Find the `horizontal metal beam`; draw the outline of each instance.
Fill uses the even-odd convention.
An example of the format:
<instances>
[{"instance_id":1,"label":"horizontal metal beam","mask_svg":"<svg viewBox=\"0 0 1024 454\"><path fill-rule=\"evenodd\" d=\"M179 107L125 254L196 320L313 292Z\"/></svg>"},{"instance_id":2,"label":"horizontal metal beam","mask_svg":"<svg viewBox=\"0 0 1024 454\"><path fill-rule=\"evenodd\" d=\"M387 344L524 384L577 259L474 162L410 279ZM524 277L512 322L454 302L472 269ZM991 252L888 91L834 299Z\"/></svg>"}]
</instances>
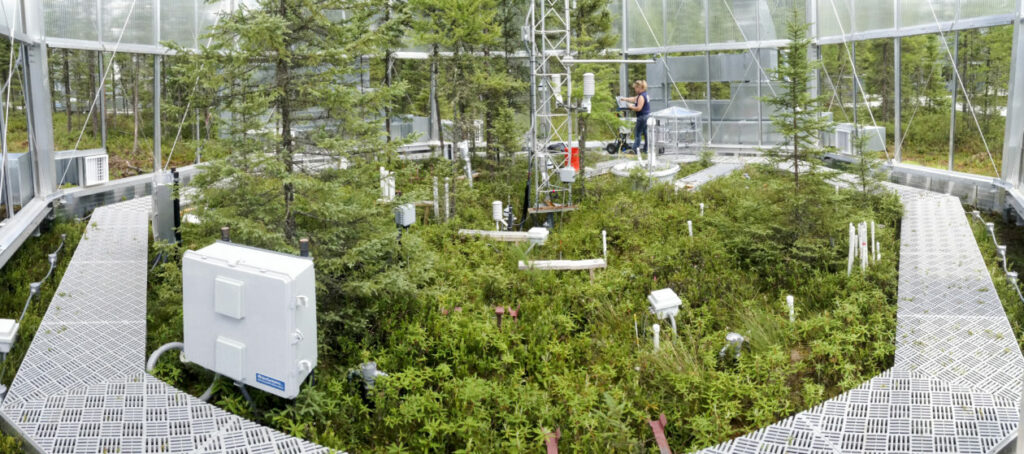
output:
<instances>
[{"instance_id":1,"label":"horizontal metal beam","mask_svg":"<svg viewBox=\"0 0 1024 454\"><path fill-rule=\"evenodd\" d=\"M941 22L937 25L934 23L905 27L864 31L845 34L845 41L859 41L875 39L894 38L942 32L958 31L1012 24L1016 15L1010 14L958 20ZM844 43L844 35L820 36L817 40L817 44L822 45Z\"/></svg>"},{"instance_id":2,"label":"horizontal metal beam","mask_svg":"<svg viewBox=\"0 0 1024 454\"><path fill-rule=\"evenodd\" d=\"M36 198L25 205L13 217L0 224L0 269L4 266L17 251L29 236L36 231L43 219L49 214L51 209L48 201Z\"/></svg>"},{"instance_id":3,"label":"horizontal metal beam","mask_svg":"<svg viewBox=\"0 0 1024 454\"><path fill-rule=\"evenodd\" d=\"M55 152L55 160L62 160L80 158L103 155L107 154L107 150L104 148L95 148L97 149L77 150L67 150Z\"/></svg>"},{"instance_id":4,"label":"horizontal metal beam","mask_svg":"<svg viewBox=\"0 0 1024 454\"><path fill-rule=\"evenodd\" d=\"M652 64L657 62L657 60L649 59L644 60L628 59L574 59L569 58L565 59L562 59L562 63L566 65L579 64Z\"/></svg>"},{"instance_id":5,"label":"horizontal metal beam","mask_svg":"<svg viewBox=\"0 0 1024 454\"><path fill-rule=\"evenodd\" d=\"M111 52L158 55L176 55L177 51L160 45L134 44L124 43L120 44L88 40L84 40L60 38L51 38L45 38L46 45L51 48L56 48L76 50Z\"/></svg>"}]
</instances>

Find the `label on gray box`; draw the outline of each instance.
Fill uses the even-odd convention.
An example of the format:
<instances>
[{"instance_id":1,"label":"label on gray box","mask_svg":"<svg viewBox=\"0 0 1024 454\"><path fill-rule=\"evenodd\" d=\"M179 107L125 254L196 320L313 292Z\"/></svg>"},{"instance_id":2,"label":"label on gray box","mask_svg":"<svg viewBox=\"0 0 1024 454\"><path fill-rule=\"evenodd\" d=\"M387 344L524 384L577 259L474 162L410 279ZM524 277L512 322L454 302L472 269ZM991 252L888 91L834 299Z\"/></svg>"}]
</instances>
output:
<instances>
[{"instance_id":1,"label":"label on gray box","mask_svg":"<svg viewBox=\"0 0 1024 454\"><path fill-rule=\"evenodd\" d=\"M277 389L283 391L285 390L285 384L284 382L262 374L256 373L256 379L258 383Z\"/></svg>"}]
</instances>

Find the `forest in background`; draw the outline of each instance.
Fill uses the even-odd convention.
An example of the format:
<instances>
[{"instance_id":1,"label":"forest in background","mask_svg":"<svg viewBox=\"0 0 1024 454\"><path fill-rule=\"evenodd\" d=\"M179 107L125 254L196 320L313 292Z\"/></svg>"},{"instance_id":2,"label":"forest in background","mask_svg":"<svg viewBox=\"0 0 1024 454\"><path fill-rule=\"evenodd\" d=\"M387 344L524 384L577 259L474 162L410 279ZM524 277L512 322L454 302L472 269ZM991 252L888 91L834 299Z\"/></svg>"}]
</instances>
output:
<instances>
[{"instance_id":1,"label":"forest in background","mask_svg":"<svg viewBox=\"0 0 1024 454\"><path fill-rule=\"evenodd\" d=\"M365 25L380 28L366 48L369 56L354 62L361 70L348 82L367 87L391 84L403 89L375 114L383 117L428 116L431 73L437 71L440 118L453 121L452 136L471 139L473 120L483 121L487 149L495 157L520 149L529 124L529 76L525 61L507 56L526 50L520 35L528 2L409 1L378 4L377 14L365 19ZM955 135L955 170L994 176L993 166L985 149L985 141L1000 171L1012 25L960 32L956 47L953 33L912 36L901 38L902 80L901 88L903 137L895 137L894 39L881 39L822 46L821 89L837 122L853 122L853 81L850 60L855 51L857 71L878 125L886 127L888 151L893 155L897 140L902 144L904 162L946 168L948 159L950 95L955 79L950 57L956 52L959 73L974 109L973 116L960 90ZM100 116L96 108L89 114L103 72L112 177L140 174L152 169L153 127L153 56L63 49L50 49L49 60L55 137L58 150L100 147ZM162 62L162 153L178 166L194 162L197 148L212 158L223 145L215 116L202 100L209 95L197 91L196 81L184 76L185 58L167 55ZM594 57L619 46L618 13L610 0L583 0L575 2L573 40L579 58ZM590 139L609 140L619 124L611 110L614 96L618 94L617 65L578 65L574 73L595 72L600 85L593 115L576 126ZM11 93L10 152L23 152L28 146L20 79L16 70ZM397 60L388 57L410 46L430 53L428 60ZM704 83L686 83L673 90L673 98L704 94ZM858 94L858 123L872 124L868 108ZM714 83L712 89L714 99L728 99L728 84ZM630 67L630 79L644 77L642 64ZM460 7L444 16L446 2ZM0 40L0 53L8 53L9 42ZM8 61L0 58L0 70L7 74ZM692 21L701 19L673 16L673 20Z\"/></svg>"}]
</instances>

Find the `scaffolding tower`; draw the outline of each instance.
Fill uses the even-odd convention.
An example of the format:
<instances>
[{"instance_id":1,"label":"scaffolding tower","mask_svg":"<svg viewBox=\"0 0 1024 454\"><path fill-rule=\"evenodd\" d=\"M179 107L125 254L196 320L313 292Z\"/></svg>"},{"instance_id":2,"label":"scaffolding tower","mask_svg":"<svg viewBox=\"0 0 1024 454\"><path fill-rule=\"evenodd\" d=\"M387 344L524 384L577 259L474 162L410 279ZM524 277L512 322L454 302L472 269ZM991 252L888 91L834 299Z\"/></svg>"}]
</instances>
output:
<instances>
[{"instance_id":1,"label":"scaffolding tower","mask_svg":"<svg viewBox=\"0 0 1024 454\"><path fill-rule=\"evenodd\" d=\"M573 139L573 118L571 56L570 0L537 0L531 5L527 18L525 38L530 51L531 77L531 171L528 183L533 185L533 204L528 204L527 214L551 214L575 209L572 200L572 184L575 179L575 169L572 165L571 154Z\"/></svg>"}]
</instances>

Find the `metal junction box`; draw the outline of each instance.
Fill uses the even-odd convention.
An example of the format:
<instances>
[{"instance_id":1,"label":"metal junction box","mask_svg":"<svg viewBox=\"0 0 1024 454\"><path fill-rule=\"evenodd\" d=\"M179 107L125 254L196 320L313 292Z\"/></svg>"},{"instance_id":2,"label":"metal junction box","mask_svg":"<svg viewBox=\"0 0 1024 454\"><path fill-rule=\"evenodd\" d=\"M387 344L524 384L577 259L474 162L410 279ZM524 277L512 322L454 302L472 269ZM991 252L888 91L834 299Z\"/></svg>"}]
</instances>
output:
<instances>
[{"instance_id":1,"label":"metal junction box","mask_svg":"<svg viewBox=\"0 0 1024 454\"><path fill-rule=\"evenodd\" d=\"M197 251L187 251L183 258L183 284L184 352L188 360L246 385L286 398L296 398L300 386L317 363L317 339L314 265L311 258L279 253L225 242L218 242Z\"/></svg>"}]
</instances>

